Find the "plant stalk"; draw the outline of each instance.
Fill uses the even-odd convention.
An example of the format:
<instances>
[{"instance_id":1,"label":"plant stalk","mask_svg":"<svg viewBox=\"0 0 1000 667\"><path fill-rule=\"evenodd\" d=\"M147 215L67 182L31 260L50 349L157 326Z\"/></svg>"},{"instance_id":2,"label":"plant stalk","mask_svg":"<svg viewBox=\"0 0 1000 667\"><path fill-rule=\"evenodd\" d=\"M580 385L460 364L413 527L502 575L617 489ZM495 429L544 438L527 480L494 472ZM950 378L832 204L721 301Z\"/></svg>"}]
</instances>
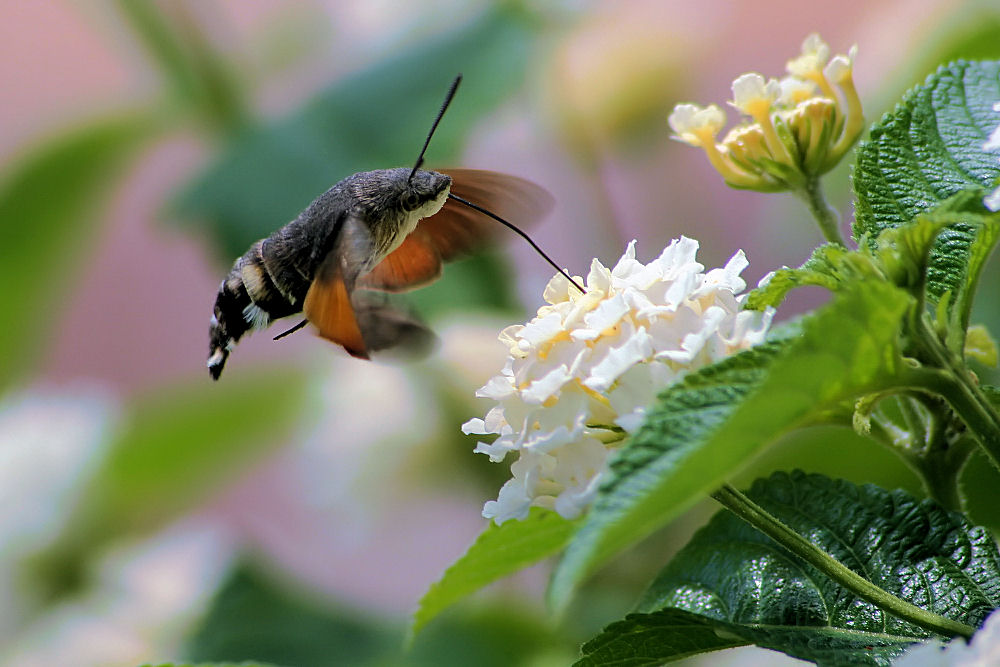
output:
<instances>
[{"instance_id":1,"label":"plant stalk","mask_svg":"<svg viewBox=\"0 0 1000 667\"><path fill-rule=\"evenodd\" d=\"M947 401L968 427L993 465L1000 471L1000 415L981 390L962 361L956 357L936 335L923 317L916 317L915 323L923 349L930 357L934 368L923 367L910 369L906 374L912 378L911 384L924 388L940 396Z\"/></svg>"},{"instance_id":2,"label":"plant stalk","mask_svg":"<svg viewBox=\"0 0 1000 667\"><path fill-rule=\"evenodd\" d=\"M838 211L828 203L823 192L820 179L816 177L810 177L801 188L794 191L806 204L819 226L824 237L828 242L838 244L842 246L846 245L840 230L840 217Z\"/></svg>"},{"instance_id":3,"label":"plant stalk","mask_svg":"<svg viewBox=\"0 0 1000 667\"><path fill-rule=\"evenodd\" d=\"M961 636L967 638L973 635L975 628L920 608L880 588L848 568L818 547L797 533L730 485L725 485L711 496L737 516L819 570L845 588L888 613L945 637Z\"/></svg>"}]
</instances>

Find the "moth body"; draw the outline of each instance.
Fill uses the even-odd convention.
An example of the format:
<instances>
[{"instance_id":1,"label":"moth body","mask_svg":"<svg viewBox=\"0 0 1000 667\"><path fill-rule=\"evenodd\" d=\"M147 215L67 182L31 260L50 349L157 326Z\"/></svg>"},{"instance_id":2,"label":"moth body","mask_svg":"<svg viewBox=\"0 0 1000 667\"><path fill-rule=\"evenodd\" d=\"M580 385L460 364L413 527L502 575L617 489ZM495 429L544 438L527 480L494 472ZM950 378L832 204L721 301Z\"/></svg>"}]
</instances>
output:
<instances>
[{"instance_id":1,"label":"moth body","mask_svg":"<svg viewBox=\"0 0 1000 667\"><path fill-rule=\"evenodd\" d=\"M422 219L438 213L446 201L452 181L450 176L432 171L398 168L357 173L342 180L318 197L293 220L267 237L254 243L244 255L237 259L219 288L210 324L210 351L207 365L213 378L218 379L233 345L248 331L264 328L274 320L302 312L308 295L324 265L328 265L325 273L337 274L351 286L401 246Z\"/></svg>"}]
</instances>

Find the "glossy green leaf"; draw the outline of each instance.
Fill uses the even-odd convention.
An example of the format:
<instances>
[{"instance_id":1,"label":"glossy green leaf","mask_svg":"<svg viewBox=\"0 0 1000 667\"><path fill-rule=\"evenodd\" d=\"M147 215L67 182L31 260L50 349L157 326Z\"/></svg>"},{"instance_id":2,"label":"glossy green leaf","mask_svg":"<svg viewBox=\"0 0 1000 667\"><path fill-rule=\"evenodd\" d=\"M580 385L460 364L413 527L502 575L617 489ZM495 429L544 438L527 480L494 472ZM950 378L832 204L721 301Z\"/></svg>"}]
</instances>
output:
<instances>
[{"instance_id":1,"label":"glossy green leaf","mask_svg":"<svg viewBox=\"0 0 1000 667\"><path fill-rule=\"evenodd\" d=\"M888 615L844 589L729 512L718 513L663 570L640 601L636 613L608 627L598 638L584 646L585 664L658 664L697 651L722 649L722 638L734 644L755 644L823 665L887 665L907 648L930 637L929 632ZM929 500L920 501L902 491L891 491L796 472L780 473L754 483L748 495L772 515L881 588L923 608L976 627L1000 604L1000 554L988 530L971 525L961 514L946 511ZM678 643L679 633L693 627L688 644ZM717 631L714 640L707 628Z\"/></svg>"},{"instance_id":2,"label":"glossy green leaf","mask_svg":"<svg viewBox=\"0 0 1000 667\"><path fill-rule=\"evenodd\" d=\"M766 284L753 290L747 300L747 309L762 310L766 307L776 307L780 305L789 292L796 288L809 285L823 287L834 292L845 280L844 271L846 262L855 254L839 244L824 244L814 250L809 259L798 268L783 268L775 271Z\"/></svg>"},{"instance_id":3,"label":"glossy green leaf","mask_svg":"<svg viewBox=\"0 0 1000 667\"><path fill-rule=\"evenodd\" d=\"M135 115L111 118L88 125L50 141L27 153L7 169L0 184L0 247L4 256L0 266L0 282L4 294L0 317L0 392L25 372L49 339L47 332L53 322L52 313L59 300L73 283L74 271L84 259L90 246L90 239L99 227L98 208L113 186L116 178L140 146L159 128L149 116Z\"/></svg>"},{"instance_id":4,"label":"glossy green leaf","mask_svg":"<svg viewBox=\"0 0 1000 667\"><path fill-rule=\"evenodd\" d=\"M466 553L450 566L439 580L433 584L421 599L417 610L414 614L409 634L412 638L431 620L450 605L491 583L559 552L569 540L579 522L565 520L556 513L534 508L527 519L508 521L499 526L491 522Z\"/></svg>"},{"instance_id":5,"label":"glossy green leaf","mask_svg":"<svg viewBox=\"0 0 1000 667\"><path fill-rule=\"evenodd\" d=\"M753 643L728 629L729 625L718 620L682 610L670 608L646 613L634 613L606 627L601 634L584 644L582 650L584 657L575 663L575 667L600 667L610 665L625 667L654 667L665 663L708 652L747 645Z\"/></svg>"},{"instance_id":6,"label":"glossy green leaf","mask_svg":"<svg viewBox=\"0 0 1000 667\"><path fill-rule=\"evenodd\" d=\"M690 375L661 394L642 427L611 460L609 479L603 484L591 510L571 542L550 583L549 598L554 608L563 609L576 585L608 558L649 534L736 473L753 456L787 432L814 421L826 411L852 404L858 397L889 385L901 361L899 336L901 317L913 301L904 292L882 281L855 282L837 294L832 302L804 321L800 338L759 346Z\"/></svg>"}]
</instances>

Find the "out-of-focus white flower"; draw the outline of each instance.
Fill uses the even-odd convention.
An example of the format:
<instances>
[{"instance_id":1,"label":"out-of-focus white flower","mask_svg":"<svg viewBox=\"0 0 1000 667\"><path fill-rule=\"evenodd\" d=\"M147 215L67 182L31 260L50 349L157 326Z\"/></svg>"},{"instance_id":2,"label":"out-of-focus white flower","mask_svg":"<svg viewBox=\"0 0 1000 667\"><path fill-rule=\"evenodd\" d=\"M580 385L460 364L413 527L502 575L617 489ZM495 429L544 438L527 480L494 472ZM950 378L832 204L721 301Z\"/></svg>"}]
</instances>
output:
<instances>
[{"instance_id":1,"label":"out-of-focus white flower","mask_svg":"<svg viewBox=\"0 0 1000 667\"><path fill-rule=\"evenodd\" d=\"M1000 613L993 612L968 643L960 639L956 639L946 645L935 642L924 644L910 650L893 663L894 667L985 667L1000 665Z\"/></svg>"},{"instance_id":2,"label":"out-of-focus white flower","mask_svg":"<svg viewBox=\"0 0 1000 667\"><path fill-rule=\"evenodd\" d=\"M24 565L52 542L63 529L84 483L104 453L109 434L116 421L117 402L98 387L89 385L46 392L37 390L20 394L10 394L0 402L0 645L22 625L32 606L31 592L24 584Z\"/></svg>"},{"instance_id":3,"label":"out-of-focus white flower","mask_svg":"<svg viewBox=\"0 0 1000 667\"><path fill-rule=\"evenodd\" d=\"M1000 150L1000 124L992 132L989 138L982 146L982 150L987 151L995 151ZM1000 186L984 199L984 205L990 210L995 212L1000 210ZM996 102L993 107L994 110L1000 112L1000 102Z\"/></svg>"},{"instance_id":4,"label":"out-of-focus white flower","mask_svg":"<svg viewBox=\"0 0 1000 667\"><path fill-rule=\"evenodd\" d=\"M13 642L0 651L1 664L19 667L40 667L50 665L123 665L145 663L154 656L177 655L195 624L205 613L226 571L230 569L237 553L234 541L216 526L201 518L175 524L151 539L118 547L104 559L98 571L96 584L82 595L58 604L21 631Z\"/></svg>"},{"instance_id":5,"label":"out-of-focus white flower","mask_svg":"<svg viewBox=\"0 0 1000 667\"><path fill-rule=\"evenodd\" d=\"M503 370L476 393L497 402L482 419L472 419L462 426L466 434L497 435L491 443L480 442L475 449L497 463L514 451L519 457L511 466L513 476L500 491L498 499L485 504L483 515L498 522L527 516L531 505L553 509L566 518L578 517L595 496L610 451L639 426L658 392L690 371L763 341L774 311L742 311L744 282L738 275L749 265L741 250L723 267L706 272L696 260L698 241L682 237L671 242L656 259L646 265L636 260L634 240L612 270L594 259L582 294L559 273L548 283L542 295L547 303L528 324L508 327L499 336L510 353Z\"/></svg>"}]
</instances>

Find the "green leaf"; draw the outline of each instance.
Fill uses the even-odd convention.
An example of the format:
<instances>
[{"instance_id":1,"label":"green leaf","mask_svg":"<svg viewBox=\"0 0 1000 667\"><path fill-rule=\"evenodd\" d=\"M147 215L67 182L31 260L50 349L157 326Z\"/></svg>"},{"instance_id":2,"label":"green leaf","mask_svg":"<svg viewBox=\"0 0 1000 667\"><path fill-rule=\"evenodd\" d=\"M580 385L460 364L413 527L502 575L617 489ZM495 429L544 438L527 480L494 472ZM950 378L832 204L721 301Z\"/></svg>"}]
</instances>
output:
<instances>
[{"instance_id":1,"label":"green leaf","mask_svg":"<svg viewBox=\"0 0 1000 667\"><path fill-rule=\"evenodd\" d=\"M278 444L290 432L306 404L306 378L300 371L280 370L244 372L238 381L212 383L206 378L196 383L159 389L127 406L125 422L83 491L63 535L39 559L35 569L53 596L68 592L81 583L89 556L110 540L132 533L152 530L204 500Z\"/></svg>"},{"instance_id":2,"label":"green leaf","mask_svg":"<svg viewBox=\"0 0 1000 667\"><path fill-rule=\"evenodd\" d=\"M1000 115L991 108L1000 95L1000 61L967 62L961 60L941 68L904 97L903 101L872 128L870 139L859 149L853 180L858 199L854 229L855 239L860 243L865 236L874 248L882 231L903 225L936 207L938 213L949 214L948 227L936 238L927 270L927 290L933 302L947 293L971 292L984 261L998 238L994 228L985 239L978 236L983 227L966 216L985 213L981 200L986 188L995 187L1000 177L1000 162L996 153L982 151L983 142L1000 123ZM967 304L961 304L961 319L967 324ZM965 191L966 197L953 197Z\"/></svg>"},{"instance_id":3,"label":"green leaf","mask_svg":"<svg viewBox=\"0 0 1000 667\"><path fill-rule=\"evenodd\" d=\"M857 271L846 273L849 263L858 263L863 257L839 244L824 244L815 249L809 259L796 269L784 268L774 272L767 284L752 291L747 301L747 309L762 310L766 307L778 307L790 291L796 288L808 285L823 287L835 292L848 278L859 276ZM875 271L871 269L867 274L874 275Z\"/></svg>"},{"instance_id":4,"label":"green leaf","mask_svg":"<svg viewBox=\"0 0 1000 667\"><path fill-rule=\"evenodd\" d=\"M688 654L698 646L674 646L680 630L693 625L707 638L702 650L717 650L719 639L712 640L698 623L706 624L731 642L751 643L824 665L886 665L907 648L930 637L929 632L888 615L843 588L727 511L718 513L663 570L640 601L636 614L608 627L598 639L583 646L585 655L599 650L628 664L657 664L674 658L679 647ZM797 471L756 481L748 495L768 512L879 587L925 609L976 627L1000 604L1000 553L988 531L928 500L919 501L903 491L887 491L872 485L859 486ZM645 662L624 660L634 654L648 655L650 646L663 647L666 652ZM644 628L641 642L634 641L635 628Z\"/></svg>"},{"instance_id":5,"label":"green leaf","mask_svg":"<svg viewBox=\"0 0 1000 667\"><path fill-rule=\"evenodd\" d=\"M667 662L712 651L742 646L752 643L727 630L724 623L678 609L666 609L644 614L629 614L625 618L610 625L599 635L582 646L584 657L575 663L575 667L597 667L612 665L624 667L657 666Z\"/></svg>"},{"instance_id":6,"label":"green leaf","mask_svg":"<svg viewBox=\"0 0 1000 667\"><path fill-rule=\"evenodd\" d=\"M1000 61L967 62L959 61L940 68L921 85L910 91L891 113L887 114L872 128L870 138L859 148L853 181L858 199L854 232L857 241L865 234L872 240L883 230L903 224L961 191L972 188L992 188L1000 175L1000 164L995 153L983 152L982 146L992 130L1000 124L1000 115L992 110L993 103L1000 98Z\"/></svg>"},{"instance_id":7,"label":"green leaf","mask_svg":"<svg viewBox=\"0 0 1000 667\"><path fill-rule=\"evenodd\" d=\"M600 564L667 522L734 474L762 449L792 429L817 421L824 412L853 404L857 397L888 387L902 360L899 348L900 321L913 300L901 290L881 281L851 283L832 302L804 321L802 337L754 348L690 375L661 394L642 427L610 461L610 474L552 577L549 593L550 603L559 610L565 606L575 586Z\"/></svg>"},{"instance_id":8,"label":"green leaf","mask_svg":"<svg viewBox=\"0 0 1000 667\"><path fill-rule=\"evenodd\" d=\"M451 80L461 71L464 75L462 87L434 137L427 156L428 165L447 165L457 160L465 136L479 119L505 101L521 85L531 57L532 18L510 2L495 6L474 21L447 34L434 37L331 86L294 113L267 126L246 131L235 138L220 160L183 192L176 203L180 213L212 234L225 258L238 257L254 242L292 219L315 198L337 182L355 172L413 164Z\"/></svg>"},{"instance_id":9,"label":"green leaf","mask_svg":"<svg viewBox=\"0 0 1000 667\"><path fill-rule=\"evenodd\" d=\"M0 282L4 294L0 317L0 393L28 369L48 339L47 334L58 299L72 286L75 266L85 255L99 219L94 214L127 162L158 127L151 117L138 114L111 118L90 124L52 140L32 150L9 167L0 183L0 247L4 256L0 266Z\"/></svg>"},{"instance_id":10,"label":"green leaf","mask_svg":"<svg viewBox=\"0 0 1000 667\"><path fill-rule=\"evenodd\" d=\"M417 610L413 616L409 633L411 638L444 609L488 584L509 575L560 551L570 539L579 522L565 520L556 513L535 508L526 520L508 521L499 526L491 522L465 554L449 567L441 578L433 584L421 599Z\"/></svg>"}]
</instances>

